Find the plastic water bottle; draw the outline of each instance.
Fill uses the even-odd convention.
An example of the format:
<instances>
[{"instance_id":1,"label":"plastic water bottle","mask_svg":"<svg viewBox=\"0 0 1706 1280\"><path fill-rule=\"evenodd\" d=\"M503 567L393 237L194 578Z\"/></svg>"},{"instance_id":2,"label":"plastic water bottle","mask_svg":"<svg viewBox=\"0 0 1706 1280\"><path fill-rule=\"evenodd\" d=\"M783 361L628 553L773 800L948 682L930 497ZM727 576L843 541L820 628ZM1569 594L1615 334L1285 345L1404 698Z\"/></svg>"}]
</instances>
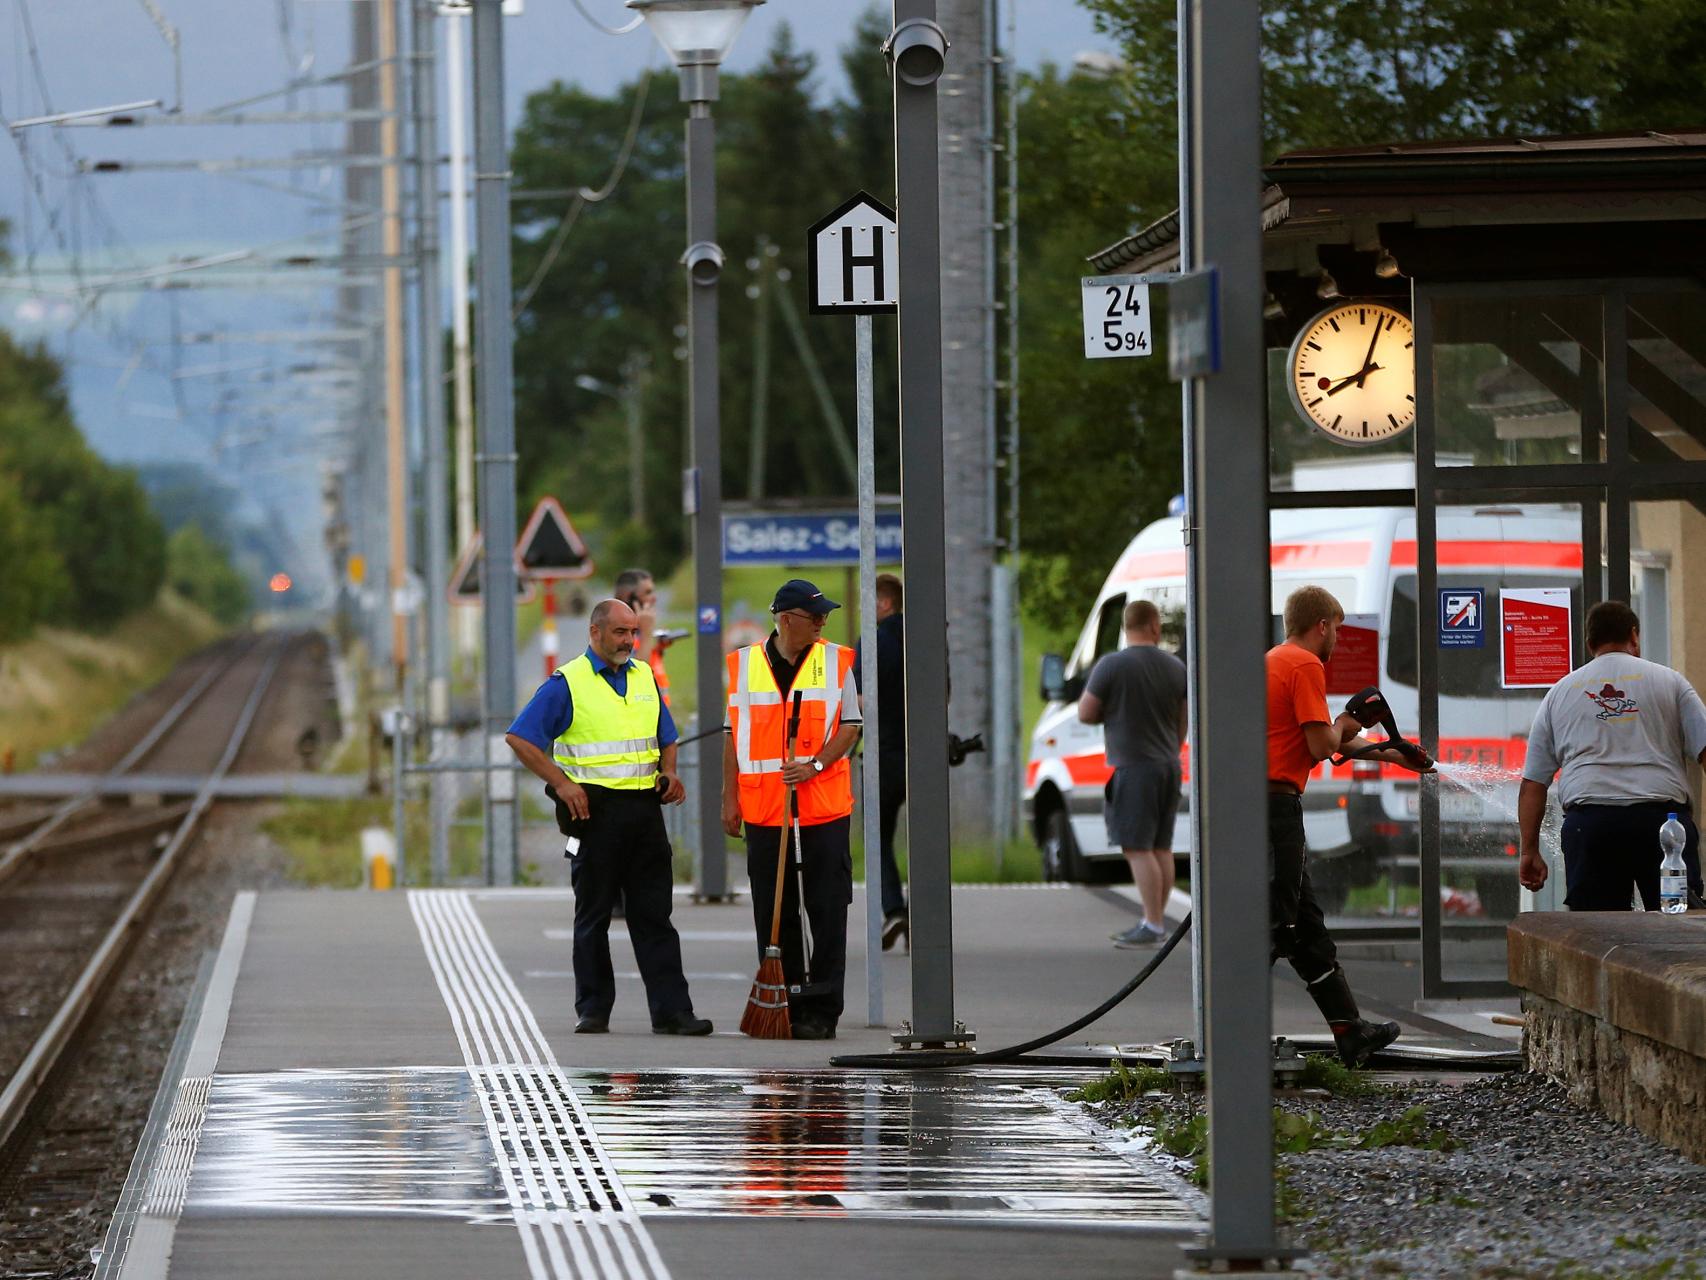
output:
<instances>
[{"instance_id":1,"label":"plastic water bottle","mask_svg":"<svg viewBox=\"0 0 1706 1280\"><path fill-rule=\"evenodd\" d=\"M1686 831L1673 811L1659 830L1659 841L1663 859L1661 864L1660 889L1662 912L1669 914L1683 914L1687 908L1686 869L1682 854L1686 841Z\"/></svg>"}]
</instances>

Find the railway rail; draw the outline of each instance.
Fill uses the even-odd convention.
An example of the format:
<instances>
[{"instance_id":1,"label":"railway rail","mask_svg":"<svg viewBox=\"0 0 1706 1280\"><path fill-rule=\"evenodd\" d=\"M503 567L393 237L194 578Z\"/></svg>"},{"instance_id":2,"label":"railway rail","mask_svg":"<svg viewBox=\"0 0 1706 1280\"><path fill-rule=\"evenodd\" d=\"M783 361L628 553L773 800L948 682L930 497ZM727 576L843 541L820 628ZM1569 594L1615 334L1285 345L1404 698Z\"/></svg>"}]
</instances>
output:
<instances>
[{"instance_id":1,"label":"railway rail","mask_svg":"<svg viewBox=\"0 0 1706 1280\"><path fill-rule=\"evenodd\" d=\"M297 637L269 634L235 646L211 662L107 773L108 777L126 774L151 759L170 755L179 771L199 773L203 781L192 801L139 814L94 814L94 791L72 796L26 826L22 819L11 823L11 843L0 858L0 910L10 908L42 926L15 934L21 948L50 958L46 966L30 966L22 955L7 968L29 981L51 983L52 953L70 961L56 967L64 995L19 1057L14 1046L0 1045L0 1070L11 1069L0 1096L0 1159L23 1130L25 1118L123 967L124 958L161 897L213 803L215 786L236 764L282 661ZM111 909L110 921L89 922L101 904ZM86 957L76 944L100 931Z\"/></svg>"}]
</instances>

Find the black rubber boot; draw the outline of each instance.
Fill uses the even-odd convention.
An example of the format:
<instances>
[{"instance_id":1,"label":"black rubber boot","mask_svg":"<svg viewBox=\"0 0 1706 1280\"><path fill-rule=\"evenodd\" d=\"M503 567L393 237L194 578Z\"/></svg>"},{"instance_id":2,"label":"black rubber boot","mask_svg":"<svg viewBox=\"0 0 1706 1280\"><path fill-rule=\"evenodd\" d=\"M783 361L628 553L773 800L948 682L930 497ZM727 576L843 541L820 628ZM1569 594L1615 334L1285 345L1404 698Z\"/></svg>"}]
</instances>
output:
<instances>
[{"instance_id":1,"label":"black rubber boot","mask_svg":"<svg viewBox=\"0 0 1706 1280\"><path fill-rule=\"evenodd\" d=\"M1361 1017L1353 994L1341 968L1336 965L1328 975L1308 986L1308 990L1330 1027L1341 1062L1350 1067L1361 1067L1373 1053L1393 1043L1401 1033L1397 1022L1371 1022Z\"/></svg>"}]
</instances>

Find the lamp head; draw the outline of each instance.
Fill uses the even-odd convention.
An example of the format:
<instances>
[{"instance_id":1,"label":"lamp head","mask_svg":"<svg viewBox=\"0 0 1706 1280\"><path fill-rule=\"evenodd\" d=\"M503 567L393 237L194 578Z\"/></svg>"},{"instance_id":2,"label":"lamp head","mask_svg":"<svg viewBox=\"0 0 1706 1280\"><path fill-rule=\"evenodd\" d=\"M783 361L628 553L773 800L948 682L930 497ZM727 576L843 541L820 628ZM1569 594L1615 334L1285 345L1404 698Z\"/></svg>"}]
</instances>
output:
<instances>
[{"instance_id":1,"label":"lamp head","mask_svg":"<svg viewBox=\"0 0 1706 1280\"><path fill-rule=\"evenodd\" d=\"M690 281L695 285L708 286L715 284L719 278L724 262L724 253L717 244L707 241L701 241L690 245L681 259L687 269Z\"/></svg>"},{"instance_id":2,"label":"lamp head","mask_svg":"<svg viewBox=\"0 0 1706 1280\"><path fill-rule=\"evenodd\" d=\"M676 66L719 65L727 55L751 11L765 0L627 0L627 7L639 13Z\"/></svg>"},{"instance_id":3,"label":"lamp head","mask_svg":"<svg viewBox=\"0 0 1706 1280\"><path fill-rule=\"evenodd\" d=\"M935 83L943 71L949 43L942 28L934 22L923 18L913 18L898 24L883 46L896 76L905 83L917 87L927 87Z\"/></svg>"}]
</instances>

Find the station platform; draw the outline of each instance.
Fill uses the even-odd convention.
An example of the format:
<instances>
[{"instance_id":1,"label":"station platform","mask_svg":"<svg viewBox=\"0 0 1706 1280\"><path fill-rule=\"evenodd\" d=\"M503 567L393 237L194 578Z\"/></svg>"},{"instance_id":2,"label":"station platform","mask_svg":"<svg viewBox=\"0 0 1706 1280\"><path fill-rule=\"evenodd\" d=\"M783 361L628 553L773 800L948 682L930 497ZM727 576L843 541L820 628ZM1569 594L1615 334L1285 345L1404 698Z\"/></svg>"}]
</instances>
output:
<instances>
[{"instance_id":1,"label":"station platform","mask_svg":"<svg viewBox=\"0 0 1706 1280\"><path fill-rule=\"evenodd\" d=\"M751 1041L736 1030L756 964L749 903L676 906L695 1008L718 1026L707 1039L654 1036L621 922L611 933L620 991L608 1035L574 1035L570 895L562 889L243 893L176 1048L96 1275L127 1280L286 1277L644 1277L1037 1276L1069 1264L1073 1277L1171 1275L1202 1222L1202 1197L1120 1136L1098 1129L1058 1096L1060 1086L1091 1075L1099 1043L1149 1043L1190 1032L1190 969L1183 949L1132 999L1078 1037L1087 1067L902 1074L831 1069L832 1053L887 1051L891 1029L866 1027L860 901L851 916L847 1011L836 1042ZM1130 905L1106 890L991 886L955 890L957 1009L987 1048L1026 1039L1097 1003L1148 958L1108 947L1107 933L1131 923ZM1275 980L1275 1030L1315 1034L1319 1023L1301 987ZM907 956L899 950L882 957L888 1027L907 1017Z\"/></svg>"}]
</instances>

